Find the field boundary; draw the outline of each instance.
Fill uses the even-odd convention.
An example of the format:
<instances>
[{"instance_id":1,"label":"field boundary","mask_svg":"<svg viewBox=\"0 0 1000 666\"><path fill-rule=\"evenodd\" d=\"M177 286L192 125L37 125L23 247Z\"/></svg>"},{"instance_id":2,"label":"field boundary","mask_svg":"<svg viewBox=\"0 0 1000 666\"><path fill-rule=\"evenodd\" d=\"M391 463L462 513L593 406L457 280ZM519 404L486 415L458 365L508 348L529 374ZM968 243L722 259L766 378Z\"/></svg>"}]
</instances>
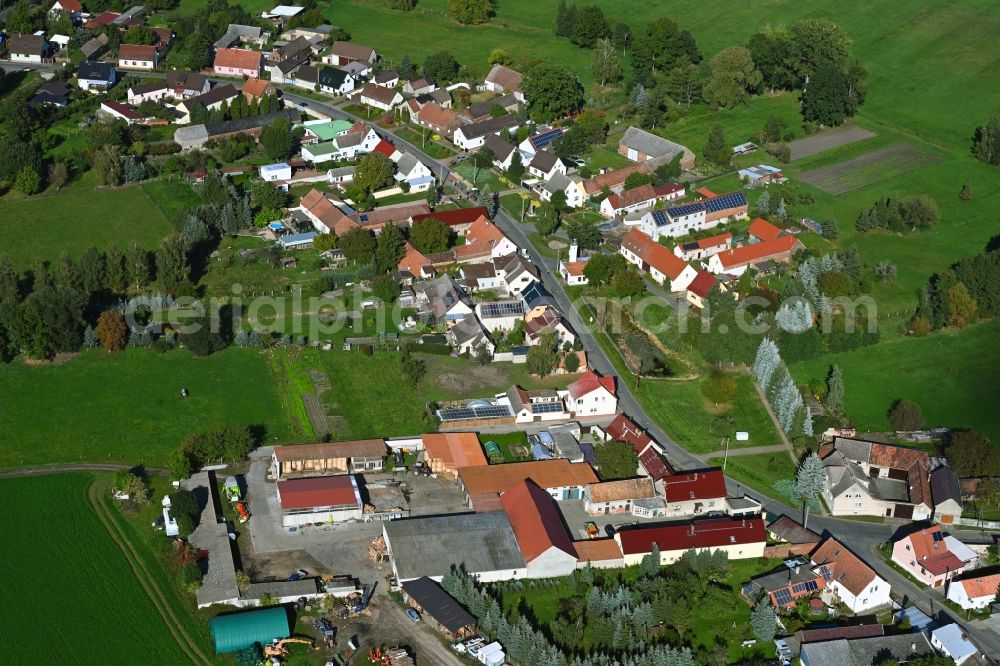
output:
<instances>
[{"instance_id":1,"label":"field boundary","mask_svg":"<svg viewBox=\"0 0 1000 666\"><path fill-rule=\"evenodd\" d=\"M829 194L840 195L929 166L943 159L942 155L930 149L919 147L910 143L899 142L863 154L857 157L809 170L799 174L798 179Z\"/></svg>"},{"instance_id":2,"label":"field boundary","mask_svg":"<svg viewBox=\"0 0 1000 666\"><path fill-rule=\"evenodd\" d=\"M195 664L211 663L211 659L204 654L179 621L164 594L150 574L143 561L127 538L106 506L101 501L96 479L88 490L88 499L95 514L119 549L122 553L148 598L163 620L175 641L188 658Z\"/></svg>"}]
</instances>

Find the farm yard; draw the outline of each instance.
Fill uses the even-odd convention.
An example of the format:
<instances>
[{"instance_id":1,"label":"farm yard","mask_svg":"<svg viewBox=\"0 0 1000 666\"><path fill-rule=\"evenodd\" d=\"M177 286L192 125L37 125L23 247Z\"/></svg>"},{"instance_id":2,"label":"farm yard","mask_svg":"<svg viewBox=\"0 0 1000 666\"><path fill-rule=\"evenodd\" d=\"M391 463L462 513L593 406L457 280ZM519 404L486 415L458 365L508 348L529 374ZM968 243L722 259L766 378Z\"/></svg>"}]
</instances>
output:
<instances>
[{"instance_id":1,"label":"farm yard","mask_svg":"<svg viewBox=\"0 0 1000 666\"><path fill-rule=\"evenodd\" d=\"M232 348L202 359L180 349L161 354L150 350L132 349L111 356L97 349L44 365L30 365L20 362L0 365L0 384L17 389L7 391L0 429L0 440L5 443L0 459L0 468L78 462L120 462L157 467L163 465L185 436L223 425L263 425L266 430L265 442L285 441L290 434L264 354ZM189 390L189 398L180 398L181 387Z\"/></svg>"},{"instance_id":2,"label":"farm yard","mask_svg":"<svg viewBox=\"0 0 1000 666\"><path fill-rule=\"evenodd\" d=\"M90 474L73 473L36 477L0 479L0 502L7 508L0 520L4 533L15 537L6 539L5 562L8 572L0 618L6 635L18 639L6 641L5 658L12 663L125 663L190 664L195 659L174 640L160 613L175 613L182 631L191 637L195 650L207 649L207 636L195 624L189 612L180 612L180 602L169 590L160 598L141 584L123 552L120 537L112 537L88 494L94 479ZM141 559L150 555L140 544L137 551ZM9 510L14 507L31 507L30 511ZM157 582L161 589L165 576L161 573Z\"/></svg>"}]
</instances>

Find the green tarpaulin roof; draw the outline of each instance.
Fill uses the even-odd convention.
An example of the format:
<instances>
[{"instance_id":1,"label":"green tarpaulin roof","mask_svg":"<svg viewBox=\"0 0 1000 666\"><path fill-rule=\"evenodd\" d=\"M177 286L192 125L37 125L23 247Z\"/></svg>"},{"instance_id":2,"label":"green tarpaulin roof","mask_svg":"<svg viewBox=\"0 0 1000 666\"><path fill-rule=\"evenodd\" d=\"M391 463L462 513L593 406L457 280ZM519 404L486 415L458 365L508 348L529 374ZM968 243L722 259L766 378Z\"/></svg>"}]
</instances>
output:
<instances>
[{"instance_id":1,"label":"green tarpaulin roof","mask_svg":"<svg viewBox=\"0 0 1000 666\"><path fill-rule=\"evenodd\" d=\"M284 606L273 606L246 611L231 613L216 616L211 619L210 626L214 641L216 653L234 652L250 646L255 643L266 644L277 638L287 638L290 634L288 613Z\"/></svg>"}]
</instances>

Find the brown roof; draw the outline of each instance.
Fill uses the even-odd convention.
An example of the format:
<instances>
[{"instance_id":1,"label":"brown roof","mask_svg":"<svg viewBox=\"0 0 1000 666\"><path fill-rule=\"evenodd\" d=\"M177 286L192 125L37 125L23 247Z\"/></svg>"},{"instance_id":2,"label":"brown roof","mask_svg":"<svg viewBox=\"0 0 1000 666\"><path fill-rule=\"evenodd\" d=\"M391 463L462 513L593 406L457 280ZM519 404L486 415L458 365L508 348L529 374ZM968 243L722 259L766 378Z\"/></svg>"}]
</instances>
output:
<instances>
[{"instance_id":1,"label":"brown roof","mask_svg":"<svg viewBox=\"0 0 1000 666\"><path fill-rule=\"evenodd\" d=\"M341 229L345 229L345 222L352 226L357 225L319 190L313 189L300 200L300 205L321 221L329 230L339 234Z\"/></svg>"},{"instance_id":2,"label":"brown roof","mask_svg":"<svg viewBox=\"0 0 1000 666\"><path fill-rule=\"evenodd\" d=\"M674 279L680 276L689 265L683 260L675 255L667 248L651 238L640 230L634 227L629 232L623 240L621 246L638 257L645 263L654 268L669 278Z\"/></svg>"},{"instance_id":3,"label":"brown roof","mask_svg":"<svg viewBox=\"0 0 1000 666\"><path fill-rule=\"evenodd\" d=\"M421 435L426 453L429 458L442 460L446 468L455 469L488 464L477 434L473 432L457 432L453 433L432 433Z\"/></svg>"},{"instance_id":4,"label":"brown roof","mask_svg":"<svg viewBox=\"0 0 1000 666\"><path fill-rule=\"evenodd\" d=\"M426 201L422 201L405 204L381 207L368 212L356 215L355 220L364 227L380 227L389 222L405 223L413 216L429 212L429 207Z\"/></svg>"},{"instance_id":5,"label":"brown roof","mask_svg":"<svg viewBox=\"0 0 1000 666\"><path fill-rule=\"evenodd\" d=\"M724 269L732 269L747 264L762 261L772 257L782 256L791 252L798 247L802 246L801 242L793 236L781 236L772 240L764 241L727 250L716 255Z\"/></svg>"},{"instance_id":6,"label":"brown roof","mask_svg":"<svg viewBox=\"0 0 1000 666\"><path fill-rule=\"evenodd\" d=\"M594 502L607 502L651 498L655 496L652 479L648 477L633 478L597 483L589 485L589 493Z\"/></svg>"},{"instance_id":7,"label":"brown roof","mask_svg":"<svg viewBox=\"0 0 1000 666\"><path fill-rule=\"evenodd\" d=\"M500 496L501 505L511 524L519 547L526 562L529 563L552 548L556 548L576 558L577 554L555 501L550 494L529 479L525 479Z\"/></svg>"},{"instance_id":8,"label":"brown roof","mask_svg":"<svg viewBox=\"0 0 1000 666\"><path fill-rule=\"evenodd\" d=\"M783 515L768 526L768 531L776 536L780 539L793 544L809 543L816 544L820 543L820 536L811 530L804 527L793 519L788 516Z\"/></svg>"},{"instance_id":9,"label":"brown roof","mask_svg":"<svg viewBox=\"0 0 1000 666\"><path fill-rule=\"evenodd\" d=\"M434 102L431 102L424 105L418 113L419 120L435 128L438 128L445 132L449 131L453 126L459 122L458 117L455 113L450 110L445 108Z\"/></svg>"},{"instance_id":10,"label":"brown roof","mask_svg":"<svg viewBox=\"0 0 1000 666\"><path fill-rule=\"evenodd\" d=\"M17 34L10 35L7 41L8 50L12 53L34 55L43 55L45 48L45 42L44 38L38 35L28 34Z\"/></svg>"},{"instance_id":11,"label":"brown roof","mask_svg":"<svg viewBox=\"0 0 1000 666\"><path fill-rule=\"evenodd\" d=\"M384 104L391 104L398 94L396 90L377 85L373 83L366 83L361 90L360 95L364 98L373 99Z\"/></svg>"},{"instance_id":12,"label":"brown roof","mask_svg":"<svg viewBox=\"0 0 1000 666\"><path fill-rule=\"evenodd\" d=\"M649 170L644 164L640 163L605 172L593 177L583 182L586 193L590 196L601 191L605 186L612 188L619 186L624 183L628 176L633 173L645 172Z\"/></svg>"},{"instance_id":13,"label":"brown roof","mask_svg":"<svg viewBox=\"0 0 1000 666\"><path fill-rule=\"evenodd\" d=\"M928 454L924 450L900 446L877 443L872 443L869 464L875 466L907 471L911 502L915 504L925 503L929 508L934 506L930 485L929 462Z\"/></svg>"},{"instance_id":14,"label":"brown roof","mask_svg":"<svg viewBox=\"0 0 1000 666\"><path fill-rule=\"evenodd\" d=\"M834 538L828 538L811 554L811 560L816 566L827 565L832 576L831 581L835 581L856 595L861 594L878 575L856 555Z\"/></svg>"},{"instance_id":15,"label":"brown roof","mask_svg":"<svg viewBox=\"0 0 1000 666\"><path fill-rule=\"evenodd\" d=\"M608 538L606 539L593 539L573 542L573 545L577 553L578 560L581 562L600 562L612 560L621 560L623 557L621 550L614 539Z\"/></svg>"},{"instance_id":16,"label":"brown roof","mask_svg":"<svg viewBox=\"0 0 1000 666\"><path fill-rule=\"evenodd\" d=\"M503 65L496 64L491 70L485 81L501 86L508 91L521 91L522 74Z\"/></svg>"},{"instance_id":17,"label":"brown roof","mask_svg":"<svg viewBox=\"0 0 1000 666\"><path fill-rule=\"evenodd\" d=\"M609 198L611 204L614 209L619 209L638 204L647 201L655 200L657 196L653 186L649 183L624 191L620 194L612 194Z\"/></svg>"},{"instance_id":18,"label":"brown roof","mask_svg":"<svg viewBox=\"0 0 1000 666\"><path fill-rule=\"evenodd\" d=\"M262 97L268 94L274 94L274 89L269 81L256 78L249 78L244 83L242 87L242 92L246 95L253 97Z\"/></svg>"},{"instance_id":19,"label":"brown roof","mask_svg":"<svg viewBox=\"0 0 1000 666\"><path fill-rule=\"evenodd\" d=\"M141 45L121 44L118 51L120 60L154 61L155 57L155 48L150 45Z\"/></svg>"},{"instance_id":20,"label":"brown roof","mask_svg":"<svg viewBox=\"0 0 1000 666\"><path fill-rule=\"evenodd\" d=\"M279 462L302 461L332 458L376 457L385 456L387 451L385 441L381 439L368 439L342 442L275 446L274 455Z\"/></svg>"},{"instance_id":21,"label":"brown roof","mask_svg":"<svg viewBox=\"0 0 1000 666\"><path fill-rule=\"evenodd\" d=\"M219 67L223 67L255 70L259 71L261 63L261 52L244 49L221 48L216 51L214 62L214 66Z\"/></svg>"},{"instance_id":22,"label":"brown roof","mask_svg":"<svg viewBox=\"0 0 1000 666\"><path fill-rule=\"evenodd\" d=\"M335 41L330 50L331 54L355 60L359 60L367 62L371 62L374 55L374 50L372 47L345 41Z\"/></svg>"},{"instance_id":23,"label":"brown roof","mask_svg":"<svg viewBox=\"0 0 1000 666\"><path fill-rule=\"evenodd\" d=\"M564 459L546 460L464 468L459 470L459 476L468 494L475 495L486 493L504 493L529 477L543 488L571 486L584 486L598 481L597 477L590 465L583 463L571 463Z\"/></svg>"}]
</instances>

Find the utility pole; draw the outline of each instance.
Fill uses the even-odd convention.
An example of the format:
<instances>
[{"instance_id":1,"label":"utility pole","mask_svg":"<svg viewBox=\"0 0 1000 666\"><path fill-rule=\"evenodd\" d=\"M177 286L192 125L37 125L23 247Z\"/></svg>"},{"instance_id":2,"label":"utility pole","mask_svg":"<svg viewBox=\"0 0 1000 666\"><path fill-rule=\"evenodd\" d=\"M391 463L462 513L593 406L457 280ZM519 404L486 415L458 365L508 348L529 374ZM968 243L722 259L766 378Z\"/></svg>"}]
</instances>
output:
<instances>
[{"instance_id":1,"label":"utility pole","mask_svg":"<svg viewBox=\"0 0 1000 666\"><path fill-rule=\"evenodd\" d=\"M730 438L729 436L724 436L725 451L724 458L724 462L722 470L725 472L727 464L728 458L728 454Z\"/></svg>"}]
</instances>

